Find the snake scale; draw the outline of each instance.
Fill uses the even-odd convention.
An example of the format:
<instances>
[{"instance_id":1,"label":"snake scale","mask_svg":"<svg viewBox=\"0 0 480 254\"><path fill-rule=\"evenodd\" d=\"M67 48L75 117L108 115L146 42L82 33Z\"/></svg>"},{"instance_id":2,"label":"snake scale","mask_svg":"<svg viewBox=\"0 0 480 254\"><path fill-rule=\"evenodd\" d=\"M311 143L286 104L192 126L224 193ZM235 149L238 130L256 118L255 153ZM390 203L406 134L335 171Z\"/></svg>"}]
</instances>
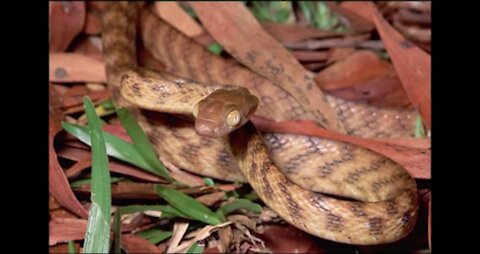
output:
<instances>
[{"instance_id":1,"label":"snake scale","mask_svg":"<svg viewBox=\"0 0 480 254\"><path fill-rule=\"evenodd\" d=\"M264 202L287 222L304 231L322 238L344 243L363 245L381 244L396 241L406 236L415 226L418 214L418 199L415 180L400 166L389 159L363 148L340 142L314 137L273 133L260 133L250 121L230 134L217 138L198 135L192 122L181 117L172 116L171 113L193 116L195 104L223 87L244 86L259 100L255 115L275 120L316 119L302 106L302 102L268 80L241 66L232 60L226 60L209 52L158 18L149 10L141 10L142 3L106 2L102 17L103 30L102 38L108 85L112 92L112 97L117 107L125 107L132 112L162 158L182 168L199 174L226 180L248 182ZM411 135L415 113L411 111L375 108L360 102L350 102L327 95L327 100L338 115L349 134L367 137L399 137ZM167 65L166 71L154 71L138 67L136 59L136 31L137 19L142 24L140 33L145 47L158 59ZM226 116L220 108L217 114L219 118ZM154 112L159 109L164 113Z\"/></svg>"}]
</instances>

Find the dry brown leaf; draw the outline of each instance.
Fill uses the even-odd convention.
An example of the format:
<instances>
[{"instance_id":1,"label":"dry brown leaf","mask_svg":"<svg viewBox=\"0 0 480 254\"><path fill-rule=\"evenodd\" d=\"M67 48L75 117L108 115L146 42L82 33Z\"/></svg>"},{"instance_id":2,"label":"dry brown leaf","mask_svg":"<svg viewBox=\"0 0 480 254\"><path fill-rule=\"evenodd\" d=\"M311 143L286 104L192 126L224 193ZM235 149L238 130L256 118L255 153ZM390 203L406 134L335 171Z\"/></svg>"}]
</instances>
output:
<instances>
[{"instance_id":1,"label":"dry brown leaf","mask_svg":"<svg viewBox=\"0 0 480 254\"><path fill-rule=\"evenodd\" d=\"M315 38L317 39L324 38L339 37L343 35L343 34L336 32L325 30L320 30L315 28L303 26L295 25L291 25L269 22L265 22L260 24L265 30L268 33L272 36L278 41L282 43L291 43Z\"/></svg>"},{"instance_id":2,"label":"dry brown leaf","mask_svg":"<svg viewBox=\"0 0 480 254\"><path fill-rule=\"evenodd\" d=\"M368 32L372 31L374 27L373 22L369 21L369 20L364 18L356 13L351 11L348 9L344 8L336 3L332 2L326 2L327 6L334 12L342 16L348 20L347 25L352 30L357 33Z\"/></svg>"},{"instance_id":3,"label":"dry brown leaf","mask_svg":"<svg viewBox=\"0 0 480 254\"><path fill-rule=\"evenodd\" d=\"M113 199L143 199L156 200L160 199L159 195L156 192L154 188L155 184L151 183L126 182L125 182L119 182L111 185L111 194ZM90 185L86 185L75 188L75 192L83 193L88 195L90 192Z\"/></svg>"},{"instance_id":4,"label":"dry brown leaf","mask_svg":"<svg viewBox=\"0 0 480 254\"><path fill-rule=\"evenodd\" d=\"M373 52L368 50L357 50L345 59L330 66L320 72L315 78L316 83L324 90L330 90L347 87L369 82L374 82L379 79L386 78L394 78L396 75L393 66ZM396 83L399 83L398 78Z\"/></svg>"},{"instance_id":5,"label":"dry brown leaf","mask_svg":"<svg viewBox=\"0 0 480 254\"><path fill-rule=\"evenodd\" d=\"M57 82L61 83L66 82L91 82L104 83L106 82L105 67L103 63L90 57L81 54L69 53L52 53L48 56L50 57L49 72L49 80L52 82Z\"/></svg>"},{"instance_id":6,"label":"dry brown leaf","mask_svg":"<svg viewBox=\"0 0 480 254\"><path fill-rule=\"evenodd\" d=\"M68 96L67 95L63 96L63 108L66 108L65 109L81 105L83 106L83 100L84 96L88 96L91 100L98 104L100 101L104 101L108 99L110 96L110 92L109 90L101 91L88 91L84 94L80 95Z\"/></svg>"},{"instance_id":7,"label":"dry brown leaf","mask_svg":"<svg viewBox=\"0 0 480 254\"><path fill-rule=\"evenodd\" d=\"M95 14L91 12L87 12L85 25L84 32L85 34L92 35L97 35L101 33L102 29L102 24L100 18L95 15Z\"/></svg>"},{"instance_id":8,"label":"dry brown leaf","mask_svg":"<svg viewBox=\"0 0 480 254\"><path fill-rule=\"evenodd\" d=\"M431 168L431 150L417 148L419 145L415 143L419 143L430 142L430 139L422 139L418 141L406 141L402 143L404 145L408 142L414 142L412 146L404 146L395 144L382 142L374 139L366 139L355 136L351 136L321 128L315 122L301 120L293 121L282 121L276 122L254 116L251 121L262 131L271 132L288 133L321 137L349 143L367 148L385 156L388 157L401 165L415 178L430 179L431 175L430 166Z\"/></svg>"},{"instance_id":9,"label":"dry brown leaf","mask_svg":"<svg viewBox=\"0 0 480 254\"><path fill-rule=\"evenodd\" d=\"M80 160L68 169L65 172L66 177L70 179L74 178L75 177L81 172L86 169L91 167L92 164L91 157L90 157Z\"/></svg>"},{"instance_id":10,"label":"dry brown leaf","mask_svg":"<svg viewBox=\"0 0 480 254\"><path fill-rule=\"evenodd\" d=\"M157 15L164 20L183 33L189 37L194 37L199 35L203 33L203 28L187 13L181 8L177 2L155 2L155 8Z\"/></svg>"},{"instance_id":11,"label":"dry brown leaf","mask_svg":"<svg viewBox=\"0 0 480 254\"><path fill-rule=\"evenodd\" d=\"M207 206L211 206L217 202L225 198L226 197L225 192L221 191L223 192L215 192L197 197L196 200Z\"/></svg>"},{"instance_id":12,"label":"dry brown leaf","mask_svg":"<svg viewBox=\"0 0 480 254\"><path fill-rule=\"evenodd\" d=\"M188 228L189 224L190 223L184 222L177 222L175 223L174 223L172 236L169 242L169 246L167 250L167 253L175 253L178 251L172 251L177 249Z\"/></svg>"},{"instance_id":13,"label":"dry brown leaf","mask_svg":"<svg viewBox=\"0 0 480 254\"><path fill-rule=\"evenodd\" d=\"M329 54L330 55L328 51L307 51L298 50L294 51L291 51L292 55L299 61L325 61L329 58Z\"/></svg>"},{"instance_id":14,"label":"dry brown leaf","mask_svg":"<svg viewBox=\"0 0 480 254\"><path fill-rule=\"evenodd\" d=\"M49 2L51 10L49 17L49 52L62 52L66 51L68 47L75 37L82 31L85 24L85 2L79 1L74 1L70 2Z\"/></svg>"},{"instance_id":15,"label":"dry brown leaf","mask_svg":"<svg viewBox=\"0 0 480 254\"><path fill-rule=\"evenodd\" d=\"M219 248L219 252L225 253L229 251L229 247L232 242L233 238L232 228L229 225L228 227L224 227L219 229L218 234L220 242L220 245L216 246Z\"/></svg>"},{"instance_id":16,"label":"dry brown leaf","mask_svg":"<svg viewBox=\"0 0 480 254\"><path fill-rule=\"evenodd\" d=\"M233 222L227 222L216 225L212 226L213 225L208 225L201 229L195 231L195 237L189 240L183 242L175 248L169 249L171 252L167 250L167 253L182 253L186 251L193 243L204 239L211 235L214 232L220 228L224 227L231 224ZM191 234L190 232L189 237L193 236L192 232Z\"/></svg>"},{"instance_id":17,"label":"dry brown leaf","mask_svg":"<svg viewBox=\"0 0 480 254\"><path fill-rule=\"evenodd\" d=\"M80 240L84 239L87 225L87 220L83 219L59 218L53 218L55 219L50 219L49 224L49 245L51 246L61 242L66 242L70 240Z\"/></svg>"},{"instance_id":18,"label":"dry brown leaf","mask_svg":"<svg viewBox=\"0 0 480 254\"><path fill-rule=\"evenodd\" d=\"M326 249L323 249L318 246L321 244L316 244L315 238L291 226L272 225L262 234L257 236L264 241L266 246L274 253L327 253Z\"/></svg>"},{"instance_id":19,"label":"dry brown leaf","mask_svg":"<svg viewBox=\"0 0 480 254\"><path fill-rule=\"evenodd\" d=\"M78 216L72 213L65 209L61 208L59 209L51 210L49 213L50 219L61 218L67 218L74 219L78 219Z\"/></svg>"},{"instance_id":20,"label":"dry brown leaf","mask_svg":"<svg viewBox=\"0 0 480 254\"><path fill-rule=\"evenodd\" d=\"M373 3L370 3L370 9L374 19L376 27L392 60L394 66L406 92L410 100L414 106L420 113L425 124L429 131L431 128L431 56L407 40L398 32L387 23Z\"/></svg>"},{"instance_id":21,"label":"dry brown leaf","mask_svg":"<svg viewBox=\"0 0 480 254\"><path fill-rule=\"evenodd\" d=\"M224 48L228 52L240 62L261 75L274 82L286 90L301 103L307 109L315 115L321 124L330 129L344 131L344 128L331 107L326 101L321 90L316 88L314 82L310 73L304 69L288 51L272 37L264 31L258 22L243 3L235 2L216 2L213 4L210 2L190 2L191 5L202 22L204 26L210 33Z\"/></svg>"},{"instance_id":22,"label":"dry brown leaf","mask_svg":"<svg viewBox=\"0 0 480 254\"><path fill-rule=\"evenodd\" d=\"M49 191L56 199L59 204L85 219L88 215L87 211L79 202L72 190L61 166L59 165L53 143L56 135L61 129L61 125L60 125L62 114L59 108L61 101L50 83L49 86L49 138Z\"/></svg>"},{"instance_id":23,"label":"dry brown leaf","mask_svg":"<svg viewBox=\"0 0 480 254\"><path fill-rule=\"evenodd\" d=\"M81 54L92 58L98 61L103 62L103 55L100 48L96 45L95 45L100 38L95 36L88 36L90 37L83 38L73 49L73 53Z\"/></svg>"},{"instance_id":24,"label":"dry brown leaf","mask_svg":"<svg viewBox=\"0 0 480 254\"><path fill-rule=\"evenodd\" d=\"M342 1L339 5L345 9L356 14L364 19L368 21L373 25L374 23L373 17L371 15L368 5L368 1Z\"/></svg>"},{"instance_id":25,"label":"dry brown leaf","mask_svg":"<svg viewBox=\"0 0 480 254\"><path fill-rule=\"evenodd\" d=\"M344 60L346 58L350 55L355 52L355 49L353 48L341 47L333 47L329 49L329 56L327 62L328 63L332 63Z\"/></svg>"},{"instance_id":26,"label":"dry brown leaf","mask_svg":"<svg viewBox=\"0 0 480 254\"><path fill-rule=\"evenodd\" d=\"M151 243L147 240L139 236L131 234L125 234L123 235L122 236L122 248L129 253L163 253L163 250L155 245Z\"/></svg>"},{"instance_id":27,"label":"dry brown leaf","mask_svg":"<svg viewBox=\"0 0 480 254\"><path fill-rule=\"evenodd\" d=\"M324 91L327 91L335 96L350 100L370 100L377 105L388 106L404 106L409 104L409 100L393 67L390 63L382 59L376 54L368 50L357 50L342 61L337 62L323 70L314 78L317 83Z\"/></svg>"}]
</instances>

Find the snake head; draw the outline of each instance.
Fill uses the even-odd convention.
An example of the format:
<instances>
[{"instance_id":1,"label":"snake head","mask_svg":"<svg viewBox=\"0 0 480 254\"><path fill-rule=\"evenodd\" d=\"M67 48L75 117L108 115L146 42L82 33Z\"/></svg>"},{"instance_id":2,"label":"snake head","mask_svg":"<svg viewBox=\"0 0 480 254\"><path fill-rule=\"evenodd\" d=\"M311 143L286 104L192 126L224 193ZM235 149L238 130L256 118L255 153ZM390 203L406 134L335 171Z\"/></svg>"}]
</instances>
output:
<instances>
[{"instance_id":1,"label":"snake head","mask_svg":"<svg viewBox=\"0 0 480 254\"><path fill-rule=\"evenodd\" d=\"M195 120L195 127L197 134L209 137L220 137L228 134L245 124L255 111L259 102L257 98L253 95L244 87L227 87L215 91L200 101L194 106L193 113Z\"/></svg>"}]
</instances>

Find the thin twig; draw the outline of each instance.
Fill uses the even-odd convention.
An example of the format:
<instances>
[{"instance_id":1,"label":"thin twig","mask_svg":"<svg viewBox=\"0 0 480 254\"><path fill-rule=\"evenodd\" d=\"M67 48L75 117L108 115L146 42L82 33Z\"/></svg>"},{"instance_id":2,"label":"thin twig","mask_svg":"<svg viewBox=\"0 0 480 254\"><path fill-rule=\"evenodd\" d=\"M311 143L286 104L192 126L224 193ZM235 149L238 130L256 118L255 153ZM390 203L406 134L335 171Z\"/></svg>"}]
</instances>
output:
<instances>
[{"instance_id":1,"label":"thin twig","mask_svg":"<svg viewBox=\"0 0 480 254\"><path fill-rule=\"evenodd\" d=\"M378 40L374 41L361 41L357 40L337 39L327 39L323 40L312 40L300 42L288 43L284 43L284 46L289 49L300 50L309 50L322 49L336 47L348 47L365 48L375 50L385 50L385 48L382 41Z\"/></svg>"}]
</instances>

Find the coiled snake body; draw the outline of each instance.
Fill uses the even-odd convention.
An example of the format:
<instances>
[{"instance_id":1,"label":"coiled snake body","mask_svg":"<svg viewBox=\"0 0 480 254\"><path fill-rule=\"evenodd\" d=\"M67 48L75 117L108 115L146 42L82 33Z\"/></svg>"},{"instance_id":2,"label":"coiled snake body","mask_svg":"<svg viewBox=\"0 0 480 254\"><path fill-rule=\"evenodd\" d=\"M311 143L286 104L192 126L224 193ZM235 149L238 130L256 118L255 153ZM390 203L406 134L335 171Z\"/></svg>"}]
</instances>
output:
<instances>
[{"instance_id":1,"label":"coiled snake body","mask_svg":"<svg viewBox=\"0 0 480 254\"><path fill-rule=\"evenodd\" d=\"M103 28L103 47L107 71L108 82L115 103L132 111L161 156L180 167L205 175L228 180L247 181L265 203L286 221L302 230L319 237L339 242L363 245L387 243L402 239L412 230L417 220L418 200L415 181L403 168L389 159L365 149L344 143L313 137L272 133L260 134L247 119L258 103L258 109L254 114L276 120L301 119L316 120L298 101L281 88L235 64L213 56L147 11L141 12L141 21L155 19L156 27L143 27L142 35L145 46L157 58L167 65L167 69L180 75L195 79L198 83L177 76L167 72L155 72L137 67L135 49L135 25L139 8L129 7L127 3L108 3L102 16ZM380 109L327 96L330 103L351 134L369 137L381 134L385 137L400 136L411 131L407 124L415 117L413 112ZM151 110L193 116L203 119L203 123L197 122L197 131L212 136L216 136L238 128L230 134L216 139L196 134L194 126L191 122L153 112ZM233 100L228 91L223 95L222 84L231 90L237 85L246 87L255 97L244 91L245 99ZM323 194L329 194L358 200L354 201L342 200ZM198 101L208 102L211 97L218 99L203 106ZM221 75L224 66L228 66L228 75ZM381 119L368 117L373 114L380 115ZM189 54L188 58L182 55L186 50ZM355 115L371 113L359 118ZM191 69L206 70L197 73ZM155 36L151 29L158 29ZM244 77L251 77L250 82Z\"/></svg>"}]
</instances>

